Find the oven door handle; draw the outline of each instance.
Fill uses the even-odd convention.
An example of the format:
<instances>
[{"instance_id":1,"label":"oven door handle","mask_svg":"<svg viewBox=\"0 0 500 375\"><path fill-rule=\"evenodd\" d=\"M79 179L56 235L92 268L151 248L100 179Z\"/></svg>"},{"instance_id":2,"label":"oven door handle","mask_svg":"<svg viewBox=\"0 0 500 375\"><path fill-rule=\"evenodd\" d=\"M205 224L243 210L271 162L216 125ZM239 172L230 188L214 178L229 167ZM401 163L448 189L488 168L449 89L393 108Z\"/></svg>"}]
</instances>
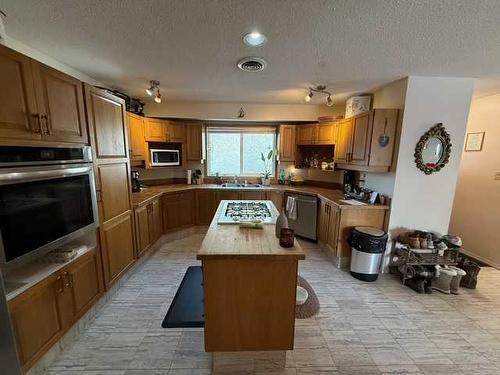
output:
<instances>
[{"instance_id":1,"label":"oven door handle","mask_svg":"<svg viewBox=\"0 0 500 375\"><path fill-rule=\"evenodd\" d=\"M92 173L92 164L79 164L79 165L51 167L47 166L43 168L38 167L26 168L5 169L0 171L0 185L7 185L15 183L43 180L68 177Z\"/></svg>"}]
</instances>

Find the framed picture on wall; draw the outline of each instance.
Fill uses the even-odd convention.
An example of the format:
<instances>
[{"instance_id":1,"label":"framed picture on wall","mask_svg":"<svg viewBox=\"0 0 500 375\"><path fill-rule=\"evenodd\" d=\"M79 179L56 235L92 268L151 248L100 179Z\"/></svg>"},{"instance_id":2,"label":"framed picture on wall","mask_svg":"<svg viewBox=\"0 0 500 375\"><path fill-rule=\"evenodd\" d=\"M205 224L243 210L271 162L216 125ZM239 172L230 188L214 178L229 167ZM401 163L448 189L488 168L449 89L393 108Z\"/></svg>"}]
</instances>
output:
<instances>
[{"instance_id":1,"label":"framed picture on wall","mask_svg":"<svg viewBox=\"0 0 500 375\"><path fill-rule=\"evenodd\" d=\"M482 149L484 138L485 132L476 132L474 133L467 133L467 135L465 145L465 151L481 151Z\"/></svg>"}]
</instances>

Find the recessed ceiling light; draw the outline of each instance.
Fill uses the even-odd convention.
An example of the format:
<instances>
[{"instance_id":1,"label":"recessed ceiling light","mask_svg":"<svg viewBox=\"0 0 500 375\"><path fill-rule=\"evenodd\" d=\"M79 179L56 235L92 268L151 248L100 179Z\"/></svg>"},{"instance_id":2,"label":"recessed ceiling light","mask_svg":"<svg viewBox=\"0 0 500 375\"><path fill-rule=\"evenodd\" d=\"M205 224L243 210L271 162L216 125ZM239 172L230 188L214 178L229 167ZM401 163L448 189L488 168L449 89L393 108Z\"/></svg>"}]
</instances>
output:
<instances>
[{"instance_id":1,"label":"recessed ceiling light","mask_svg":"<svg viewBox=\"0 0 500 375\"><path fill-rule=\"evenodd\" d=\"M247 45L251 47L258 47L263 45L267 42L267 38L265 35L255 31L244 35L243 40L243 42Z\"/></svg>"}]
</instances>

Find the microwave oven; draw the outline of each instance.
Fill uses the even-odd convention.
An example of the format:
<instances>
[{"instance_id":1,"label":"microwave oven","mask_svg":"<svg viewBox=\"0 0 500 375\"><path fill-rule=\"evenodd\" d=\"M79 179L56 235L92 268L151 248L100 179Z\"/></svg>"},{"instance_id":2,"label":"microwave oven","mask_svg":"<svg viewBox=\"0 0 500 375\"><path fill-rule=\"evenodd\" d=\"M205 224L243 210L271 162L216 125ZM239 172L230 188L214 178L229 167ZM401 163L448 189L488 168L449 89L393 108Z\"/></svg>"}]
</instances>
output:
<instances>
[{"instance_id":1,"label":"microwave oven","mask_svg":"<svg viewBox=\"0 0 500 375\"><path fill-rule=\"evenodd\" d=\"M150 149L150 154L151 166L155 167L168 166L180 166L180 155L179 150L159 149Z\"/></svg>"}]
</instances>

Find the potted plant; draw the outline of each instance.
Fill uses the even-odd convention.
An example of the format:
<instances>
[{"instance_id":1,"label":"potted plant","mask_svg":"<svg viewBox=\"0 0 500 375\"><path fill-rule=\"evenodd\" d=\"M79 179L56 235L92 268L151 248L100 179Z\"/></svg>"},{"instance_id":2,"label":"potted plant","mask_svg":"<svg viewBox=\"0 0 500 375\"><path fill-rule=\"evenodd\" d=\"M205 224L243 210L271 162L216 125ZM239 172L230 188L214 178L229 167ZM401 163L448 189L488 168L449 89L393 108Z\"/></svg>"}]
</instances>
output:
<instances>
[{"instance_id":1,"label":"potted plant","mask_svg":"<svg viewBox=\"0 0 500 375\"><path fill-rule=\"evenodd\" d=\"M262 185L264 186L268 186L270 185L271 173L271 168L273 160L274 152L274 150L270 150L266 156L261 151L261 160L263 161L264 165L264 172L260 175L262 175Z\"/></svg>"}]
</instances>

